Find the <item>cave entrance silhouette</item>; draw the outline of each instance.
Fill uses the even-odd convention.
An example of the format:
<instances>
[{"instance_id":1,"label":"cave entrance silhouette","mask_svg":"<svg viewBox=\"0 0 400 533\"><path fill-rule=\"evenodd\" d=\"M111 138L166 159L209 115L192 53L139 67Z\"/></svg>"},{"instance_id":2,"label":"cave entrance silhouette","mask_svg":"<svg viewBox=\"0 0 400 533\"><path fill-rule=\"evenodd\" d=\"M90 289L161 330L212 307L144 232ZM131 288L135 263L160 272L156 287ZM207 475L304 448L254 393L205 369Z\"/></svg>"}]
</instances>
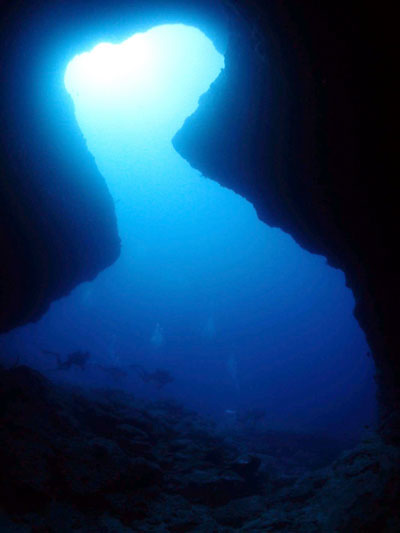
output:
<instances>
[{"instance_id":1,"label":"cave entrance silhouette","mask_svg":"<svg viewBox=\"0 0 400 533\"><path fill-rule=\"evenodd\" d=\"M265 411L264 423L272 428L354 434L372 419L375 404L372 362L364 356L368 348L365 339L352 314L354 301L341 272L328 267L323 258L305 252L289 236L260 222L252 205L243 198L201 175L175 151L170 141L188 116L195 112L202 96L223 71L224 58L200 30L180 24L157 26L120 44L103 43L71 60L65 74L65 86L73 99L78 124L114 199L122 245L121 259L90 283L79 286L70 297L54 304L51 312L36 326L34 335L44 338L52 331L52 349L65 351L66 336L95 355L98 363L123 367L134 361L151 368L165 367L176 379L167 387L171 394L200 411L223 417L226 413L261 406Z\"/></svg>"}]
</instances>

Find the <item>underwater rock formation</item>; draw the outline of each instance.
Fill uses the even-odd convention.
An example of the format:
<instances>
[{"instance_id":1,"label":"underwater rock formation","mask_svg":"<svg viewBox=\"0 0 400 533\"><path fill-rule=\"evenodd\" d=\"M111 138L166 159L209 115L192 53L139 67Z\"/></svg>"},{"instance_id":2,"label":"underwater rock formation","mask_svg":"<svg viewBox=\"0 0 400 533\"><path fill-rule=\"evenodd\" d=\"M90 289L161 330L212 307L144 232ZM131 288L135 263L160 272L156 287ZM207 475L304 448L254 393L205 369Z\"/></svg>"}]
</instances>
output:
<instances>
[{"instance_id":1,"label":"underwater rock formation","mask_svg":"<svg viewBox=\"0 0 400 533\"><path fill-rule=\"evenodd\" d=\"M120 247L113 202L105 182L98 170L75 119L72 101L64 86L64 71L70 59L101 41L123 40L136 31L143 31L160 22L189 22L201 27L207 26L209 33L217 38L215 15L222 8L208 0L211 15L195 6L197 2L136 2L124 0L112 4L104 0L90 0L86 2L60 0L56 6L49 0L34 3L24 0L15 4L2 4L0 59L0 114L1 120L0 143L0 299L0 333L40 318L52 301L69 293L77 284L90 280L117 259Z\"/></svg>"},{"instance_id":2,"label":"underwater rock formation","mask_svg":"<svg viewBox=\"0 0 400 533\"><path fill-rule=\"evenodd\" d=\"M340 448L330 451L332 443L310 437L308 443L301 435L270 432L253 436L253 443L241 432L224 434L196 414L170 402L145 402L125 393L109 390L86 391L55 385L29 367L20 366L9 370L0 369L0 531L166 531L174 532L195 531L275 531L292 532L373 531L369 528L373 523L377 531L397 531L400 525L398 511L400 488L399 451L372 434L355 449L344 453L327 467Z\"/></svg>"},{"instance_id":3,"label":"underwater rock formation","mask_svg":"<svg viewBox=\"0 0 400 533\"><path fill-rule=\"evenodd\" d=\"M395 35L390 8L368 3L307 0L245 1L194 1L61 0L55 3L45 0L34 4L28 0L2 6L0 110L1 121L0 236L0 332L39 318L49 304L83 281L89 280L118 257L119 243L112 200L74 119L72 104L63 86L63 73L69 59L101 40L121 40L134 32L164 22L192 22L216 39L219 26L231 25L225 69L173 142L180 153L207 176L251 200L261 219L290 233L303 248L326 256L331 265L342 269L357 301L356 316L365 331L377 365L381 406L382 434L393 442L400 442L400 340L397 316L399 297L397 245L397 183L391 180L385 104L393 102L388 92ZM265 475L263 490L236 470L248 450L226 448L200 421L166 406L138 407L127 399L89 398L54 388L41 376L21 367L1 374L1 500L0 527L1 531L67 530L169 531L233 531L240 527L246 531L398 531L399 458L397 449L375 436L324 470L295 479L263 458L257 477Z\"/></svg>"},{"instance_id":4,"label":"underwater rock formation","mask_svg":"<svg viewBox=\"0 0 400 533\"><path fill-rule=\"evenodd\" d=\"M178 152L206 176L235 191L253 203L260 219L287 232L306 250L326 256L329 264L343 271L356 300L355 315L364 331L376 362L380 399L382 430L388 438L400 440L400 338L397 319L400 290L398 281L399 263L397 252L398 215L397 201L399 189L397 180L391 180L388 168L391 144L388 120L389 115L387 89L390 84L390 57L395 48L389 12L372 5L360 7L358 2L276 1L256 2L234 2L237 17L225 57L226 68L207 93L201 97L199 108L186 122L173 141Z\"/></svg>"},{"instance_id":5,"label":"underwater rock formation","mask_svg":"<svg viewBox=\"0 0 400 533\"><path fill-rule=\"evenodd\" d=\"M2 30L0 60L2 64L0 98L1 105L0 160L1 175L0 182L0 299L0 333L39 318L53 300L67 294L79 283L93 279L102 270L114 262L119 254L119 241L113 203L105 183L88 151L83 137L75 120L71 101L54 82L62 83L62 72L40 63L46 39L37 36L35 44L27 27L16 27L18 20L13 16L3 18L8 31ZM35 59L34 69L31 64L36 52L40 56ZM46 52L51 56L55 52L50 49Z\"/></svg>"},{"instance_id":6,"label":"underwater rock formation","mask_svg":"<svg viewBox=\"0 0 400 533\"><path fill-rule=\"evenodd\" d=\"M230 30L225 69L173 141L178 151L206 175L239 193L254 204L261 219L288 232L306 249L326 256L330 264L343 270L356 299L356 315L367 336L377 364L384 429L393 435L400 403L399 337L397 323L399 288L395 241L397 237L397 183L388 179L389 150L384 103L390 101L386 93L393 35L388 12L351 2L345 6L330 0L322 4L316 1L230 2L159 0L134 3L120 0L111 6L103 0L57 2L57 9L47 0L32 8L30 1L4 8L1 49L1 117L0 248L1 332L38 318L53 300L69 292L76 284L92 278L119 256L119 244L112 200L89 152L74 118L72 104L63 84L64 68L72 56L102 40L117 40L160 23L181 22L198 26L222 48L226 30Z\"/></svg>"}]
</instances>

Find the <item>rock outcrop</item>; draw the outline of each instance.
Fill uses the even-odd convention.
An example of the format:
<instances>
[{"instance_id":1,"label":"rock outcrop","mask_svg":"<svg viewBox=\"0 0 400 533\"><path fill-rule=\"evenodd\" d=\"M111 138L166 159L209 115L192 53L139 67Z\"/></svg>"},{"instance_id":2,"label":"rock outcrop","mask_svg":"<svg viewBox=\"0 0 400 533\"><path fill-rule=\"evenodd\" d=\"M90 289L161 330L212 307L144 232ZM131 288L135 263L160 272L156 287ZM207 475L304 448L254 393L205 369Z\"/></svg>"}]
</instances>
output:
<instances>
[{"instance_id":1,"label":"rock outcrop","mask_svg":"<svg viewBox=\"0 0 400 533\"><path fill-rule=\"evenodd\" d=\"M42 375L21 365L10 370L0 369L0 531L82 531L163 531L167 532L212 531L224 532L243 531L321 532L344 531L399 531L399 514L400 465L398 448L384 444L380 438L371 433L358 447L339 456L340 447L333 454L330 440L281 432L258 432L254 429L248 434L241 429L227 433L217 429L208 421L174 403L164 401L144 402L120 391L107 390L85 391L53 384Z\"/></svg>"},{"instance_id":2,"label":"rock outcrop","mask_svg":"<svg viewBox=\"0 0 400 533\"><path fill-rule=\"evenodd\" d=\"M63 86L63 72L70 58L103 40L116 41L161 22L193 23L218 41L219 28L231 28L225 69L173 141L178 151L207 176L242 195L254 204L261 219L290 233L306 250L324 255L332 266L342 269L356 299L356 315L367 336L377 366L381 411L381 432L386 442L375 437L329 467L295 482L265 466L250 477L243 476L243 459L251 450L232 451L216 441L196 420L184 427L186 415L165 407L140 409L126 400L84 398L54 389L43 377L21 368L1 375L2 465L0 528L5 531L60 530L60 524L72 531L208 531L277 531L398 531L399 452L386 441L400 443L400 335L396 317L399 299L397 239L397 183L390 165L391 141L387 127L397 99L391 97L397 19L387 6L355 2L278 0L269 2L237 0L169 1L43 0L35 3L22 1L2 7L1 31L0 138L0 332L38 318L53 300L69 292L76 284L92 278L118 257L119 243L112 200L74 119L72 104ZM246 459L255 468L257 460Z\"/></svg>"},{"instance_id":3,"label":"rock outcrop","mask_svg":"<svg viewBox=\"0 0 400 533\"><path fill-rule=\"evenodd\" d=\"M65 295L78 284L91 279L117 259L120 246L112 199L75 120L72 101L64 86L64 72L69 61L77 54L89 50L101 41L117 42L160 23L187 22L205 29L218 43L217 20L222 21L220 5L209 1L201 9L195 1L182 3L177 1L133 2L127 0L111 3L104 0L91 0L86 2L61 0L55 4L49 0L34 3L26 1L2 5L0 57L0 124L0 333L39 318L53 300Z\"/></svg>"},{"instance_id":4,"label":"rock outcrop","mask_svg":"<svg viewBox=\"0 0 400 533\"><path fill-rule=\"evenodd\" d=\"M201 99L199 107L174 138L174 146L191 164L205 175L240 194L253 203L261 220L287 231L305 250L325 256L331 266L342 269L356 300L355 315L364 331L376 362L380 398L382 430L390 438L400 440L400 426L397 413L400 408L400 339L397 317L399 296L397 238L398 227L397 212L398 185L389 166L391 139L388 128L390 98L387 89L391 82L390 58L395 50L389 12L372 5L360 7L358 2L278 1L277 2L229 2L235 7L236 19L226 55L226 69Z\"/></svg>"}]
</instances>

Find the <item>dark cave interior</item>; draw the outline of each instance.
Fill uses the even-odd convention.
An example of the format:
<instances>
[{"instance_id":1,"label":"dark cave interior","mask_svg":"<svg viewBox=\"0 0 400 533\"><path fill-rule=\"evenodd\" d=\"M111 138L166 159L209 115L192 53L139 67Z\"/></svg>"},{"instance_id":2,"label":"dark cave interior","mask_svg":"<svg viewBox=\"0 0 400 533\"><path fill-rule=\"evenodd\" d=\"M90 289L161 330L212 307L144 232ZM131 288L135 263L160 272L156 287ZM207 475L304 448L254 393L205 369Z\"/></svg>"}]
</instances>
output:
<instances>
[{"instance_id":1,"label":"dark cave interior","mask_svg":"<svg viewBox=\"0 0 400 533\"><path fill-rule=\"evenodd\" d=\"M30 530L20 517L36 511L35 527L57 530L52 514L67 514L69 505L80 512L70 530L90 531L90 525L77 525L89 508L90 519L100 528L95 509L107 508L109 515L104 531L132 531L143 517L160 517L167 508L186 515L181 525L172 517L168 531L211 531L207 519L219 524L217 531L350 531L398 531L399 525L400 362L397 311L399 297L397 245L397 183L389 178L391 97L388 93L394 45L393 13L386 9L351 3L280 0L266 5L262 2L161 1L141 2L91 0L87 3L43 0L34 5L24 1L5 8L2 19L1 150L0 212L1 288L0 331L5 332L39 318L54 300L68 293L78 284L91 279L118 258L120 245L112 199L74 119L72 105L63 88L63 72L70 57L99 40L115 41L160 23L178 22L196 25L224 52L227 66L173 140L176 150L203 174L252 201L261 220L290 234L304 249L325 256L331 265L342 270L356 300L355 315L366 335L376 365L380 419L378 431L336 462L288 484L269 472L268 490L279 494L275 502L256 489L254 454L245 457L220 443L212 430L171 405L133 406L127 398L86 399L75 392L59 390L25 366L2 371L2 446L0 463L4 467L0 490L4 531ZM206 480L198 463L203 460L190 449L202 449L212 467ZM196 482L185 478L185 461L190 455L199 478ZM162 470L169 470L162 501L154 495L154 485L161 484ZM243 502L243 517L231 508L235 498ZM188 500L201 506L194 517L187 510ZM161 531L159 523L146 522L146 531ZM205 496L211 489L222 498L210 501ZM148 449L157 445L158 466ZM180 445L183 452L176 463L171 459ZM215 509L205 520L202 505ZM107 466L94 477L99 461ZM74 467L81 456L85 466ZM49 61L60 69L48 69ZM62 135L54 134L62 123ZM57 444L49 445L49 434ZM108 426L114 430L112 443Z\"/></svg>"}]
</instances>

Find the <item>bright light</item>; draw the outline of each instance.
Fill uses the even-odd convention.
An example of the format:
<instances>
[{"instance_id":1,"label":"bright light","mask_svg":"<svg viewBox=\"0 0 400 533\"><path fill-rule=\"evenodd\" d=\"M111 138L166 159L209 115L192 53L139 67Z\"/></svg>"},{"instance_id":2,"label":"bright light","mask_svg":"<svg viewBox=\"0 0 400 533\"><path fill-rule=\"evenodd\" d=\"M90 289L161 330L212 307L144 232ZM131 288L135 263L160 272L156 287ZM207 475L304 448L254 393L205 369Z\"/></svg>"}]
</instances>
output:
<instances>
[{"instance_id":1,"label":"bright light","mask_svg":"<svg viewBox=\"0 0 400 533\"><path fill-rule=\"evenodd\" d=\"M171 83L178 80L177 71L184 68L192 72L191 78L196 85L210 62L209 57L217 54L220 58L220 69L223 65L223 57L217 53L211 41L204 36L198 29L179 24L154 27L145 33L138 33L120 44L100 43L92 51L81 54L72 59L68 65L65 75L65 86L72 96L83 92L87 94L102 93L117 93L127 89L144 92L162 88L171 88Z\"/></svg>"},{"instance_id":2,"label":"bright light","mask_svg":"<svg viewBox=\"0 0 400 533\"><path fill-rule=\"evenodd\" d=\"M91 50L73 58L68 65L65 74L65 86L74 100L76 116L83 130L88 127L95 130L100 127L109 131L118 127L121 133L134 125L142 127L141 138L145 124L151 138L159 137L163 134L170 139L180 127L184 119L194 112L198 104L199 95L208 90L210 84L218 75L224 63L224 57L217 52L213 44L199 29L181 24L156 26L147 32L134 35L120 44L100 43ZM98 125L94 127L96 120ZM132 132L128 135L132 138Z\"/></svg>"},{"instance_id":3,"label":"bright light","mask_svg":"<svg viewBox=\"0 0 400 533\"><path fill-rule=\"evenodd\" d=\"M156 53L149 37L144 34L137 34L120 45L106 43L98 44L91 52L76 56L69 64L65 76L65 84L68 91L72 93L74 87L78 82L80 87L85 87L89 90L108 91L116 90L125 84L130 84L134 82L143 86L154 81L154 76L157 70L157 60Z\"/></svg>"}]
</instances>

